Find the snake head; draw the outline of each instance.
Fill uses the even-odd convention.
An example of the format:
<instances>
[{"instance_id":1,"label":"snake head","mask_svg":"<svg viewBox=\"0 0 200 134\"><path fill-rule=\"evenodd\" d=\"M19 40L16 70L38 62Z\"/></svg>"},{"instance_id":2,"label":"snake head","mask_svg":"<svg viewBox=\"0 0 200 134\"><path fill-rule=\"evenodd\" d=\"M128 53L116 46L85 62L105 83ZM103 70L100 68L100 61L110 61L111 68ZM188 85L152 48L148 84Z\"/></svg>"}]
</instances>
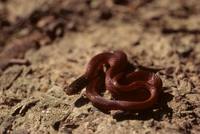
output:
<instances>
[{"instance_id":1,"label":"snake head","mask_svg":"<svg viewBox=\"0 0 200 134\"><path fill-rule=\"evenodd\" d=\"M85 76L86 75L83 75L81 76L70 84L68 87L63 90L67 93L65 94L71 95L75 94L82 90L82 89L88 85L89 81Z\"/></svg>"}]
</instances>

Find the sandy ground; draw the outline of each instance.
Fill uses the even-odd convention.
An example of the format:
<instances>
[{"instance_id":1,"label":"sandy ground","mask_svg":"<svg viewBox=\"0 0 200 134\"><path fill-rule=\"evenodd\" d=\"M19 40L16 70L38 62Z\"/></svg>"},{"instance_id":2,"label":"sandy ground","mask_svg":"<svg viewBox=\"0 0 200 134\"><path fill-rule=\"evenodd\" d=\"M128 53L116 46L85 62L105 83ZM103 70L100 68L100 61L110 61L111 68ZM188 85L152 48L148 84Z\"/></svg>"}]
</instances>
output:
<instances>
[{"instance_id":1,"label":"sandy ground","mask_svg":"<svg viewBox=\"0 0 200 134\"><path fill-rule=\"evenodd\" d=\"M36 0L32 1L20 0L0 0L0 66L2 69L0 76L0 133L5 134L9 133L16 134L51 134L58 133L63 134L78 133L91 134L152 134L156 133L161 134L165 133L176 134L195 134L200 133L200 42L200 0L185 1L179 0L137 0L133 1L125 0L104 0L100 1L94 0L49 0ZM112 51L115 50L122 50L127 53L130 62L137 62L146 66L162 67L165 68L157 73L163 81L163 93L159 101L153 109L139 113L133 113L118 111L113 111L108 114L104 113L93 107L85 96L83 91L79 94L71 96L66 95L63 89L79 76L84 73L86 65L90 58L96 54L105 51ZM47 26L45 20L46 16L57 16L53 19L48 19L52 24L61 18L65 27L61 27L65 34L58 37L56 33L53 36L44 30ZM19 58L30 62L28 65L6 64L12 58ZM24 41L23 39L33 35L32 31L43 34L40 37L33 40ZM16 41L26 46L25 49L13 49ZM32 45L28 45L39 40L39 49Z\"/></svg>"}]
</instances>

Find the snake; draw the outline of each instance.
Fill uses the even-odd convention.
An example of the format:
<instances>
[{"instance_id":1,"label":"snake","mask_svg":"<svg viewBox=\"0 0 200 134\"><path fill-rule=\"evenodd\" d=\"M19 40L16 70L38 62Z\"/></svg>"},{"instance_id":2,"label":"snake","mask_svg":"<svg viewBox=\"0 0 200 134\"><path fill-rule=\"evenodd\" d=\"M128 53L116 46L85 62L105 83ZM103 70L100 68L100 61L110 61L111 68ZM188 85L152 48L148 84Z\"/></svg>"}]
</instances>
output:
<instances>
[{"instance_id":1,"label":"snake","mask_svg":"<svg viewBox=\"0 0 200 134\"><path fill-rule=\"evenodd\" d=\"M145 110L153 107L157 102L162 91L162 86L163 84L161 78L155 73L150 71L142 70L137 70L128 60L127 55L122 51L118 50L113 52L103 52L92 57L87 66L84 74L70 84L65 90L66 94L71 95L78 93L81 90L86 87L86 97L91 101L93 105L99 109L104 110L114 110L133 111L137 112ZM111 94L110 99L106 98L102 95L102 90L107 91Z\"/></svg>"}]
</instances>

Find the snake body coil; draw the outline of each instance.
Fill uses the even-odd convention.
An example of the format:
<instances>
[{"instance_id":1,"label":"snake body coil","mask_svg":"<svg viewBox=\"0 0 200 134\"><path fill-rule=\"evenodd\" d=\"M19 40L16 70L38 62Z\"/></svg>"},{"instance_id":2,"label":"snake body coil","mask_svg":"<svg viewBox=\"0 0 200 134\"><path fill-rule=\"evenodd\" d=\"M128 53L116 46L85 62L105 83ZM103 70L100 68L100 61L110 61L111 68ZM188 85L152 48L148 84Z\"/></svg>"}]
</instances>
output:
<instances>
[{"instance_id":1,"label":"snake body coil","mask_svg":"<svg viewBox=\"0 0 200 134\"><path fill-rule=\"evenodd\" d=\"M101 53L93 57L88 64L85 74L78 79L72 83L66 91L68 95L74 94L86 86L86 95L92 103L96 107L103 110L126 110L139 111L150 108L157 102L160 92L161 94L162 83L161 79L153 72L145 71L139 70L141 71L135 71L135 68L128 63L127 57L125 53L121 51L116 51L113 53L107 52ZM112 96L113 100L106 99L101 95L100 88L104 88L110 92ZM104 82L103 87L102 86L102 81Z\"/></svg>"}]
</instances>

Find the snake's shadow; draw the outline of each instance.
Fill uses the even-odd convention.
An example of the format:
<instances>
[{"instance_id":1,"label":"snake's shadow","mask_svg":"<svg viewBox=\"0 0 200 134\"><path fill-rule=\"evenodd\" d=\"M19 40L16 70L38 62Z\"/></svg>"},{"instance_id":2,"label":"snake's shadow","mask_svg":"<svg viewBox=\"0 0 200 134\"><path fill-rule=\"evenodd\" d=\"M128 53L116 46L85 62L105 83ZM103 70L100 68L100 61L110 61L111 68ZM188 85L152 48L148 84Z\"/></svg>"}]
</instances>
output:
<instances>
[{"instance_id":1,"label":"snake's shadow","mask_svg":"<svg viewBox=\"0 0 200 134\"><path fill-rule=\"evenodd\" d=\"M173 99L173 95L172 95L169 93L167 93L163 92L160 97L159 101L158 102L153 109L146 110L143 112L136 113L132 112L119 112L113 115L113 118L117 120L117 121L130 120L146 120L153 119L158 121L162 119L164 116L169 119L173 118L172 117L173 110L169 107L168 107L167 103ZM166 87L163 87L163 91L167 89Z\"/></svg>"}]
</instances>

